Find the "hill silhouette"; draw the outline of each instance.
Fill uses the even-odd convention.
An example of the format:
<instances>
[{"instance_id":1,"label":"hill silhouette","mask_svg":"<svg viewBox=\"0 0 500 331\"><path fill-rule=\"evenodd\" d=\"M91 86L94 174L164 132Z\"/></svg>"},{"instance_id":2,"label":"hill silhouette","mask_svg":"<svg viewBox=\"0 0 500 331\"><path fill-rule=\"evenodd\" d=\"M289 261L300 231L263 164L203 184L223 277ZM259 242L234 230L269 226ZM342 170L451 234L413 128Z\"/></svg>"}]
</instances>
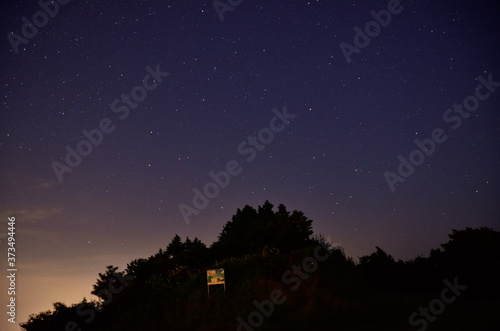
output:
<instances>
[{"instance_id":1,"label":"hill silhouette","mask_svg":"<svg viewBox=\"0 0 500 331\"><path fill-rule=\"evenodd\" d=\"M122 272L116 266L108 266L104 272L99 274L92 293L101 299L94 301L83 300L70 306L57 302L52 310L31 315L21 326L25 331L66 330L121 330L248 330L500 330L500 322L496 315L500 307L500 233L488 228L452 230L449 241L430 251L429 257L420 257L407 261L397 261L379 247L371 255L360 257L358 263L345 256L343 250L330 245L323 236L313 235L312 221L299 211L290 212L281 204L275 212L272 204L267 201L256 209L247 205L236 213L224 226L217 240L209 248L197 238L183 240L176 234L167 246L148 258L132 260ZM224 268L226 277L226 291L220 286L212 286L207 296L207 269Z\"/></svg>"}]
</instances>

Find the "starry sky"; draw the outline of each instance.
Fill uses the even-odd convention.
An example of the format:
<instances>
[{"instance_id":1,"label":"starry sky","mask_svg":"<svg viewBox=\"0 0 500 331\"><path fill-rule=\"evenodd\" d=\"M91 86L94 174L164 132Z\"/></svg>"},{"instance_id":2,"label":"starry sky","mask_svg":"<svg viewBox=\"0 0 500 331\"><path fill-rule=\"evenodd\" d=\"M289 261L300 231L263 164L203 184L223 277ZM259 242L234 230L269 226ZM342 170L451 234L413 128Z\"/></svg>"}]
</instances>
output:
<instances>
[{"instance_id":1,"label":"starry sky","mask_svg":"<svg viewBox=\"0 0 500 331\"><path fill-rule=\"evenodd\" d=\"M175 235L197 237L209 246L238 207L262 205L266 201L302 211L313 220L314 231L343 246L347 255L355 258L372 253L377 245L398 259L412 259L447 241L451 229L485 226L500 230L500 156L500 82L500 8L496 1L249 1L181 1L177 0L99 1L48 1L45 15L37 1L6 1L1 4L1 60L0 175L0 234L7 232L7 216L17 217L18 322L26 321L29 314L49 309L56 300L71 304L89 295L98 273L111 263L122 270L131 259L148 257L167 245ZM8 284L1 278L2 307L8 300L4 292ZM0 249L7 251L5 240L0 236Z\"/></svg>"}]
</instances>

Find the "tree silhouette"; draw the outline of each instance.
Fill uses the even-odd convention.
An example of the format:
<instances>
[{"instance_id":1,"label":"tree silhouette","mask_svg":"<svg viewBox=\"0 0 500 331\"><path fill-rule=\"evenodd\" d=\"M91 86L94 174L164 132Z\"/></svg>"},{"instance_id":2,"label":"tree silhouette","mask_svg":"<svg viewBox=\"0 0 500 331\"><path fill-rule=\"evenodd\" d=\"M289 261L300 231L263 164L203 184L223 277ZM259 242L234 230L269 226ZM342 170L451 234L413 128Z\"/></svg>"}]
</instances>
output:
<instances>
[{"instance_id":1,"label":"tree silhouette","mask_svg":"<svg viewBox=\"0 0 500 331\"><path fill-rule=\"evenodd\" d=\"M393 257L385 252L380 247L376 246L376 252L375 252L368 256L359 257L359 263L358 267L366 280L369 284L378 288L386 290L394 290L397 288L399 275L398 271L399 267Z\"/></svg>"},{"instance_id":2,"label":"tree silhouette","mask_svg":"<svg viewBox=\"0 0 500 331\"><path fill-rule=\"evenodd\" d=\"M500 233L489 228L483 227L474 229L468 227L464 230L457 230L453 229L451 234L449 234L450 241L440 246L444 249L443 258L443 276L449 278L457 277L466 285L472 288L467 292L484 295L500 295L500 285L498 281L500 278Z\"/></svg>"},{"instance_id":3,"label":"tree silhouette","mask_svg":"<svg viewBox=\"0 0 500 331\"><path fill-rule=\"evenodd\" d=\"M267 201L256 209L247 205L237 211L224 226L217 240L209 248L197 238L183 240L176 234L165 249L147 258L136 259L127 264L125 272L119 272L117 267L109 265L103 273L99 273L91 293L101 298L101 302L88 302L84 298L81 303L70 306L57 302L52 310L31 315L27 322L19 325L27 331L66 330L69 321L76 321L78 327L71 330L113 331L144 330L152 331L169 330L237 330L236 316L247 316L259 306L268 308L272 292L276 290L283 292L284 303L273 307L274 313L265 318L260 330L280 330L341 329L362 330L371 329L390 330L408 329L408 314L441 293L444 279L452 280L458 276L458 283L469 286L453 306L465 305L454 315L453 310L448 308L436 323L446 319L453 329L500 329L490 326L499 324L495 314L500 308L498 303L500 271L500 233L487 228L452 230L449 241L441 245L442 249L431 249L429 257L418 257L407 262L397 261L377 245L373 254L360 257L358 266L340 250L330 249L323 235L313 236L312 221L299 211L290 212L281 203L274 212L272 204ZM225 267L228 291L226 295L206 297L206 269ZM136 277L118 293L118 281L126 273ZM471 316L469 324L452 322L466 315ZM95 319L87 314L83 316L80 307L95 314ZM396 318L387 319L388 312Z\"/></svg>"},{"instance_id":4,"label":"tree silhouette","mask_svg":"<svg viewBox=\"0 0 500 331\"><path fill-rule=\"evenodd\" d=\"M110 284L112 287L116 280L115 278L116 274L123 276L123 272L117 272L118 267L113 267L112 265L108 265L105 273L99 273L99 277L96 282L93 286L93 291L92 289L91 294L95 295L105 301L110 295L109 288Z\"/></svg>"},{"instance_id":5,"label":"tree silhouette","mask_svg":"<svg viewBox=\"0 0 500 331\"><path fill-rule=\"evenodd\" d=\"M183 245L182 241L179 235L176 234L172 240L168 245L166 251L167 256L171 258L175 257L182 252L184 248Z\"/></svg>"},{"instance_id":6,"label":"tree silhouette","mask_svg":"<svg viewBox=\"0 0 500 331\"><path fill-rule=\"evenodd\" d=\"M313 221L304 216L303 212L295 211L290 214L284 205L278 205L278 212L274 212L272 204L267 201L262 205L258 207L258 211L247 205L242 210L238 209L232 220L225 225L220 235L218 241L213 247L217 251L225 250L234 257L239 257L253 253L262 252L265 247L278 249L281 253L286 253L304 246L311 243L312 227Z\"/></svg>"}]
</instances>

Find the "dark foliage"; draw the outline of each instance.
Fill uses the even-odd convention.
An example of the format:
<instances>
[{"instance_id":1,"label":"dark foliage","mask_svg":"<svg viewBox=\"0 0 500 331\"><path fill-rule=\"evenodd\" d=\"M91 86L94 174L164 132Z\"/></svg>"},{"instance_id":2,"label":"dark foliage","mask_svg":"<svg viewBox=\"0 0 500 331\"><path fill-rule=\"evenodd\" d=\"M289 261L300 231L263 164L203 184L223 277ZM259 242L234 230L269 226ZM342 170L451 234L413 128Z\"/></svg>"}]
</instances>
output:
<instances>
[{"instance_id":1,"label":"dark foliage","mask_svg":"<svg viewBox=\"0 0 500 331\"><path fill-rule=\"evenodd\" d=\"M25 331L66 330L149 330L237 330L239 317L248 323L248 316L258 308L254 305L269 300L273 291L281 291L284 302L273 305L273 310L255 330L418 330L408 324L408 315L440 295L444 280L457 278L468 287L458 301L430 326L428 330L496 330L499 326L495 313L500 306L500 233L488 228L452 230L449 242L441 245L442 249L431 250L429 258L419 257L409 261L397 261L379 247L371 255L360 257L358 265L345 256L343 250L330 248L322 236L312 236L312 222L299 211L290 212L281 204L276 212L268 201L256 210L248 205L239 210L224 227L217 241L208 248L197 238L183 240L177 234L165 248L149 258L131 261L123 272L119 272L117 267L108 266L104 273L100 273L92 292L100 300L91 302L86 300L71 306L55 302L53 310L33 315L21 326ZM226 293L221 286L212 286L207 296L206 269L224 268L226 276Z\"/></svg>"}]
</instances>

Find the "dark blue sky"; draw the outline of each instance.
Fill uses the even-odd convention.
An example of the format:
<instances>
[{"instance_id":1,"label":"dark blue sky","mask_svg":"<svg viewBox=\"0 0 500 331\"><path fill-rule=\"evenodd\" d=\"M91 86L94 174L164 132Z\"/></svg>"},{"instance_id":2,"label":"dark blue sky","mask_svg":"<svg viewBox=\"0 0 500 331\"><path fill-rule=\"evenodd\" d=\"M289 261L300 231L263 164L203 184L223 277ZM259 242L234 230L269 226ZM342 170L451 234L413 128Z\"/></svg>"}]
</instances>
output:
<instances>
[{"instance_id":1,"label":"dark blue sky","mask_svg":"<svg viewBox=\"0 0 500 331\"><path fill-rule=\"evenodd\" d=\"M211 1L72 1L48 9L55 16L36 14L42 8L34 1L9 1L2 4L2 106L0 134L2 227L6 228L7 216L16 216L17 222L21 295L31 303L20 307L23 316L49 308L54 301L73 303L90 294L91 285L109 263L124 268L132 258L146 257L165 247L175 235L197 237L209 246L238 207L263 205L265 200L303 211L313 221L314 232L343 245L346 254L355 258L373 252L376 245L397 258L412 259L447 241L451 229L485 226L499 229L500 153L499 87L499 7L495 1L378 1L369 3L357 1L243 1L225 14L222 22ZM202 191L213 180L208 173L226 170L230 162L235 173L187 224L179 208L180 203L193 208L193 189ZM399 155L407 159L417 147L414 140L427 141L428 150L413 153L414 172L406 178L398 173ZM375 36L346 61L340 43L355 47L355 27ZM34 14L39 23L38 31L14 46L8 39L23 37L23 15L32 23ZM67 148L86 154L75 168L66 163ZM393 191L383 174L388 171L404 180ZM296 116L287 123L274 116L285 109ZM69 167L59 181L52 164ZM371 10L379 14L383 25L377 32ZM435 129L444 142L429 144ZM102 120L110 133L96 133ZM93 146L82 131L93 132ZM479 76L494 83L482 85ZM151 71L164 72L156 80Z\"/></svg>"}]
</instances>

